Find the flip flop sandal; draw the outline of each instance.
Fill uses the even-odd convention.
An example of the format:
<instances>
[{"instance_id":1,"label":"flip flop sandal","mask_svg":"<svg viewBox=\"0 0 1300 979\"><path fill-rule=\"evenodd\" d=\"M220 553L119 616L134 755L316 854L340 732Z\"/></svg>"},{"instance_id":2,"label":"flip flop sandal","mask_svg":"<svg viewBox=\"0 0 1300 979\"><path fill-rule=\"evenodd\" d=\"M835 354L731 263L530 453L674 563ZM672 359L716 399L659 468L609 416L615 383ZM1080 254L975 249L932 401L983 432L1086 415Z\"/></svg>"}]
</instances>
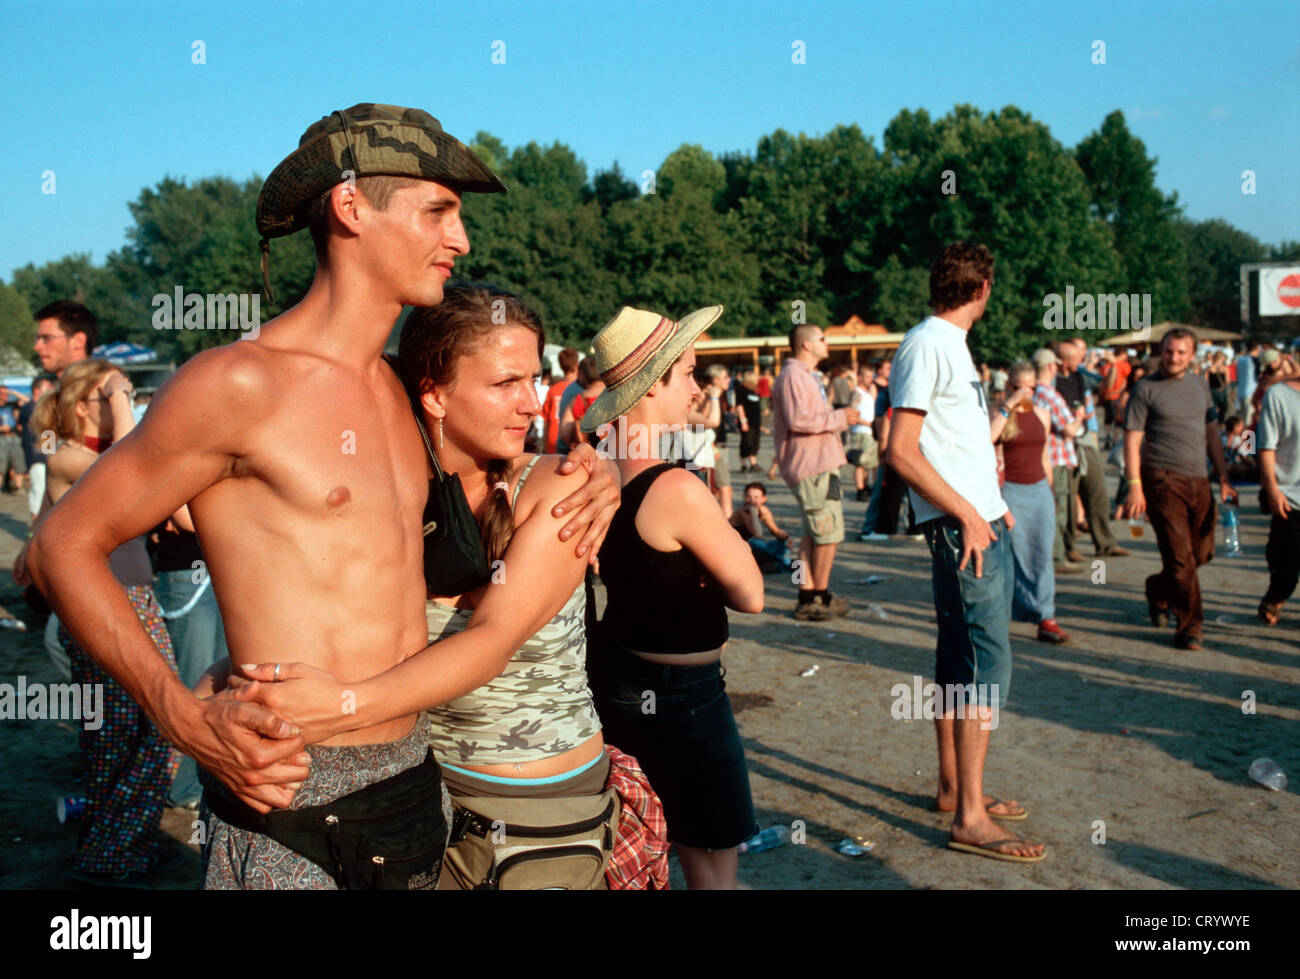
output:
<instances>
[{"instance_id":1,"label":"flip flop sandal","mask_svg":"<svg viewBox=\"0 0 1300 979\"><path fill-rule=\"evenodd\" d=\"M1002 800L995 799L994 802L986 806L986 812L990 818L1002 821L1017 821L1026 819L1028 816L1027 808L1021 805L1018 812L1003 814L996 813L991 811L989 807L999 804Z\"/></svg>"},{"instance_id":2,"label":"flip flop sandal","mask_svg":"<svg viewBox=\"0 0 1300 979\"><path fill-rule=\"evenodd\" d=\"M1280 620L1282 607L1282 603L1269 603L1265 600L1261 600L1258 610L1258 618L1265 624L1270 626L1277 625Z\"/></svg>"},{"instance_id":3,"label":"flip flop sandal","mask_svg":"<svg viewBox=\"0 0 1300 979\"><path fill-rule=\"evenodd\" d=\"M946 846L950 849L982 856L1001 861L1023 863L1033 863L1042 861L1046 857L1047 850L1037 856L1020 856L1002 852L992 848L1009 843L1021 843L1026 841L1013 837L1006 839L994 841L983 845L962 843L949 839Z\"/></svg>"},{"instance_id":4,"label":"flip flop sandal","mask_svg":"<svg viewBox=\"0 0 1300 979\"><path fill-rule=\"evenodd\" d=\"M1018 821L1027 819L1028 815L1027 809L1021 804L1019 812L1008 814L995 813L990 811L990 807L997 805L1004 800L995 799L985 807L987 815L992 819L1003 821ZM931 811L945 813L951 813L957 810L942 810L935 805L931 807Z\"/></svg>"}]
</instances>

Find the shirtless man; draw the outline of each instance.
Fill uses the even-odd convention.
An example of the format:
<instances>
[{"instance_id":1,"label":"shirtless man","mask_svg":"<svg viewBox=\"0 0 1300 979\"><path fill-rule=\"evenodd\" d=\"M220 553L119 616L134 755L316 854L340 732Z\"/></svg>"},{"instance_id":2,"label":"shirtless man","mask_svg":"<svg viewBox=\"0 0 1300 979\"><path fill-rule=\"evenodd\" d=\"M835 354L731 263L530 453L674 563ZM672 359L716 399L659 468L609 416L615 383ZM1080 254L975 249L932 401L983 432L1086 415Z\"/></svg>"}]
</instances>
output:
<instances>
[{"instance_id":1,"label":"shirtless man","mask_svg":"<svg viewBox=\"0 0 1300 979\"><path fill-rule=\"evenodd\" d=\"M263 707L227 696L199 699L183 686L157 653L108 568L107 555L117 544L148 531L188 501L217 595L234 664L296 660L319 667L346 682L359 682L427 649L421 527L428 480L423 444L404 390L380 354L403 305L437 305L457 258L470 251L460 214L462 192L504 192L500 180L426 112L364 103L310 126L296 151L270 174L258 202L258 229L269 238L312 226L318 264L312 287L300 303L261 328L259 336L197 355L160 389L141 425L101 458L46 518L27 550L27 567L70 632L136 699L164 735L258 813L289 806L314 765L297 730ZM608 525L617 497L616 468L598 463L589 446L573 458L594 471L588 485L555 507L566 514L590 505L560 532L566 538L584 529L577 551L588 555ZM408 714L330 738L325 745L385 747L410 739L416 716ZM424 757L395 761L381 777L411 767Z\"/></svg>"}]
</instances>

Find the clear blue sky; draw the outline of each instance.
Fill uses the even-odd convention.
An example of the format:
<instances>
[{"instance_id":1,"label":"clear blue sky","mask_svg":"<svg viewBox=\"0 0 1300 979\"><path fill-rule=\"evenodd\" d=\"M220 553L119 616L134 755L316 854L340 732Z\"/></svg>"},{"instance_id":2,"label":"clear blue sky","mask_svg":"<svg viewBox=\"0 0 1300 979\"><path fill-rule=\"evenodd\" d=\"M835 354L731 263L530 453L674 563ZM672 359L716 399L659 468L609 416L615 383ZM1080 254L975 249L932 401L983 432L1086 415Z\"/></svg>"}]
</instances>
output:
<instances>
[{"instance_id":1,"label":"clear blue sky","mask_svg":"<svg viewBox=\"0 0 1300 979\"><path fill-rule=\"evenodd\" d=\"M759 137L779 127L814 134L853 122L876 139L900 108L924 108L936 116L965 101L987 111L1013 103L1047 124L1059 141L1071 147L1118 107L1158 161L1158 185L1177 194L1192 219L1224 218L1267 242L1300 238L1300 51L1297 1L1056 4L1045 11L1017 2L881 3L809 1L806 10L769 2L478 2L167 2L34 3L0 0L0 33L7 41L0 77L6 134L0 171L11 194L0 249L0 277L15 267L86 250L98 261L124 241L128 201L165 176L263 176L294 147L303 128L331 110L367 100L425 107L463 140L485 129L512 146L534 140L571 145L592 173L618 159L625 173L638 174L687 141L715 151L752 150ZM1257 195L1241 194L1241 171L1256 171ZM806 64L791 64L792 42L806 43ZM57 175L54 196L40 193L45 169ZM1106 43L1106 65L1091 63L1094 40ZM206 64L191 63L194 40L205 42ZM493 64L493 42L505 41L505 64Z\"/></svg>"}]
</instances>

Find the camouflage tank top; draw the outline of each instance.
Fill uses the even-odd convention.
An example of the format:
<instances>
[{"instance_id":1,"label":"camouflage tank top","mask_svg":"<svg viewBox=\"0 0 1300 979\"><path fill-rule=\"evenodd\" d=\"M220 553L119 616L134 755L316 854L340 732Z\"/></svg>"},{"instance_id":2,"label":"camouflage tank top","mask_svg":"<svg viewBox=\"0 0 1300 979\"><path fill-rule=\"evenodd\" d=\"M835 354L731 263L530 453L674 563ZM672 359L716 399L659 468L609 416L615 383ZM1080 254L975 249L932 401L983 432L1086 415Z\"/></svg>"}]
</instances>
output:
<instances>
[{"instance_id":1,"label":"camouflage tank top","mask_svg":"<svg viewBox=\"0 0 1300 979\"><path fill-rule=\"evenodd\" d=\"M429 743L439 760L461 765L478 766L531 761L569 751L602 730L587 683L585 631L585 588L580 584L559 612L520 647L500 675L464 696L429 711ZM425 605L430 643L464 630L473 613L470 609L456 609L430 601ZM536 460L536 456L521 474L512 499L512 507Z\"/></svg>"}]
</instances>

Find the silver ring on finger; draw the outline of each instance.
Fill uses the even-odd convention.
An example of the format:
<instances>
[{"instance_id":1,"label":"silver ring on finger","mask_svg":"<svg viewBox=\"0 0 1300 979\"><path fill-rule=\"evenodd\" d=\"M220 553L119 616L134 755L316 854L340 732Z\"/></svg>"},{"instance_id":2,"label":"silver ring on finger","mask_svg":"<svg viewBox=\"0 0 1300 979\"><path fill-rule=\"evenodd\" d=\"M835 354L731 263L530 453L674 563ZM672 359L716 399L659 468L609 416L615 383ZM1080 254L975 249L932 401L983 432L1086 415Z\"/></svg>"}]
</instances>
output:
<instances>
[{"instance_id":1,"label":"silver ring on finger","mask_svg":"<svg viewBox=\"0 0 1300 979\"><path fill-rule=\"evenodd\" d=\"M273 678L276 682L280 679L281 663L277 662L274 669L273 674Z\"/></svg>"}]
</instances>

